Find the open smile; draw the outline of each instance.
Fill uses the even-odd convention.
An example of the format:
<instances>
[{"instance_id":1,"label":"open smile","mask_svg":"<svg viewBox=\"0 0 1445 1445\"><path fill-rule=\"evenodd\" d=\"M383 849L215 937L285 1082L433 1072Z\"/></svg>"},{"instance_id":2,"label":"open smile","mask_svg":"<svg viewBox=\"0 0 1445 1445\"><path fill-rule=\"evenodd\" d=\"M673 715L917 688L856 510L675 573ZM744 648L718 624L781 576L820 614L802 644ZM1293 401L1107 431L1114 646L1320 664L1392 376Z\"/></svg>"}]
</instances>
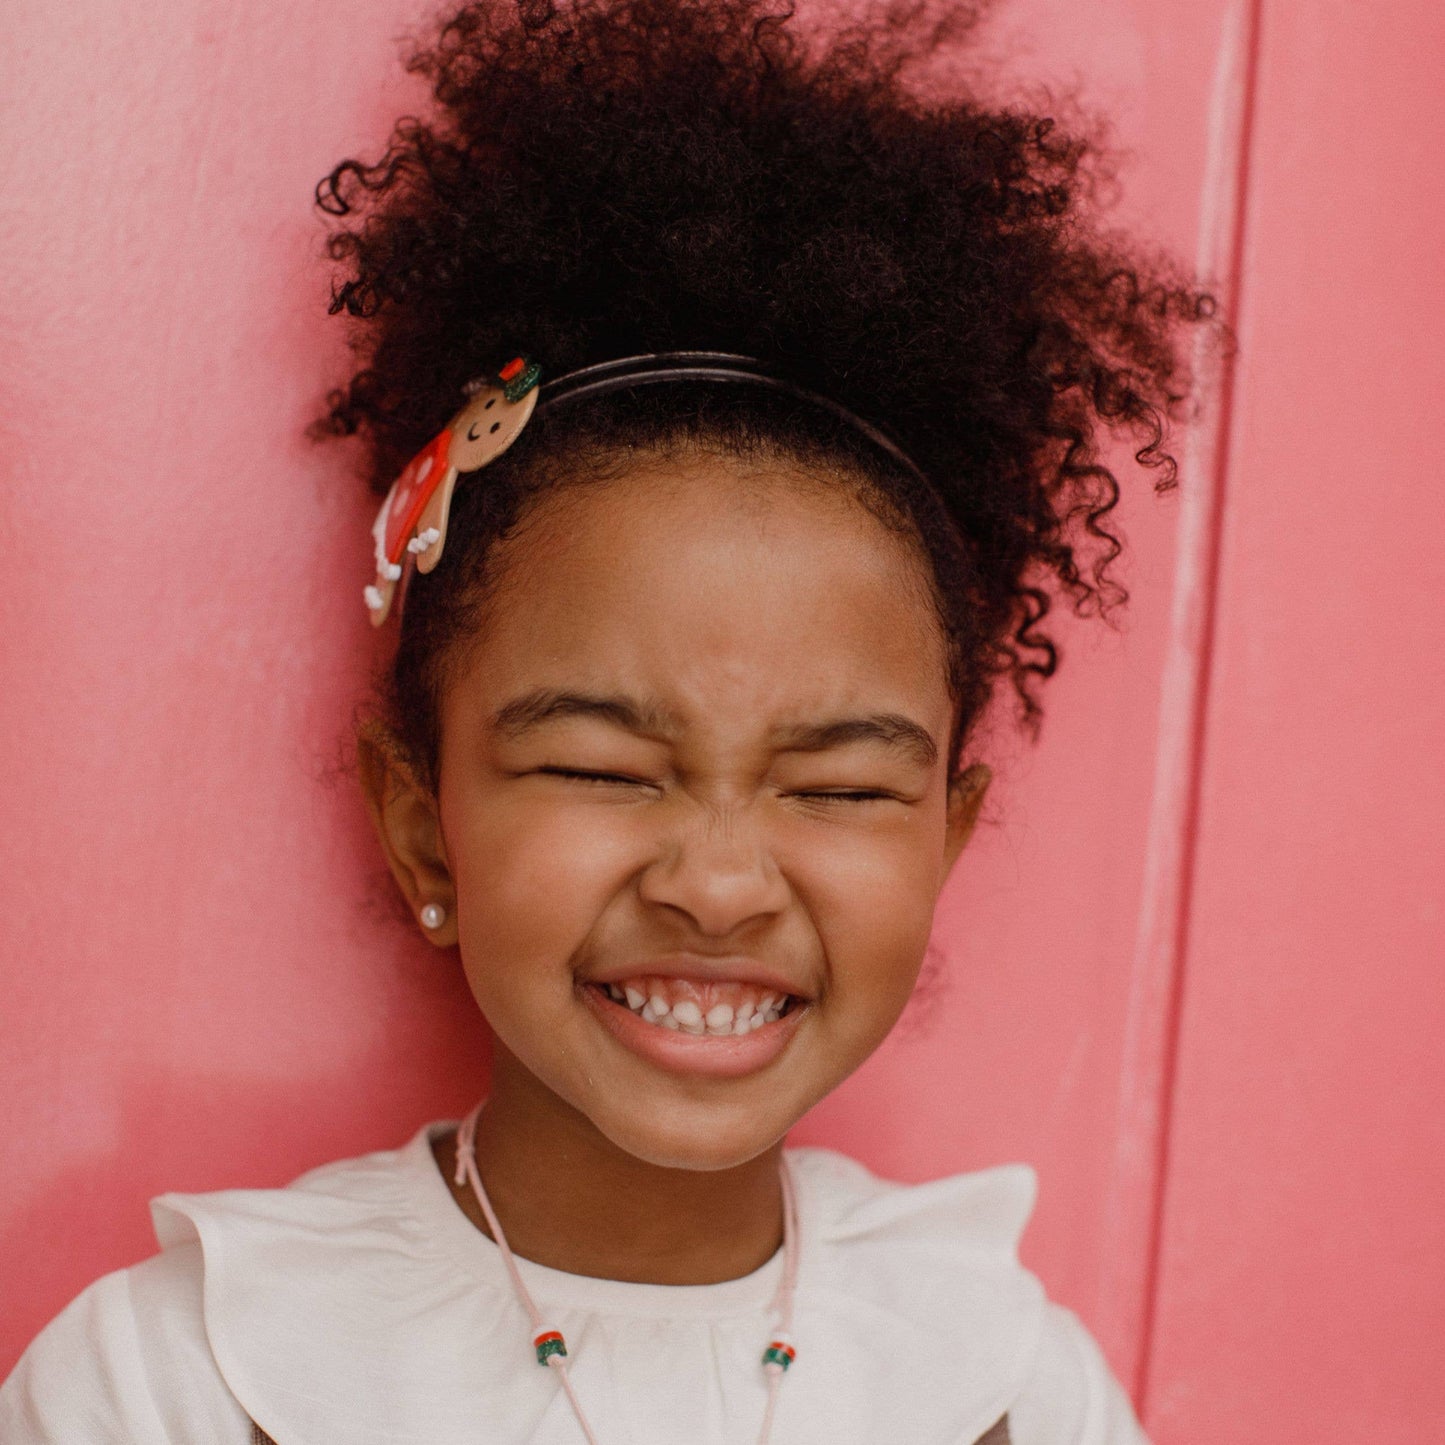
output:
<instances>
[{"instance_id":1,"label":"open smile","mask_svg":"<svg viewBox=\"0 0 1445 1445\"><path fill-rule=\"evenodd\" d=\"M614 1038L632 1052L672 1072L738 1077L765 1067L782 1053L808 1010L810 1000L779 987L733 979L693 979L648 973L602 982L583 982L582 996Z\"/></svg>"}]
</instances>

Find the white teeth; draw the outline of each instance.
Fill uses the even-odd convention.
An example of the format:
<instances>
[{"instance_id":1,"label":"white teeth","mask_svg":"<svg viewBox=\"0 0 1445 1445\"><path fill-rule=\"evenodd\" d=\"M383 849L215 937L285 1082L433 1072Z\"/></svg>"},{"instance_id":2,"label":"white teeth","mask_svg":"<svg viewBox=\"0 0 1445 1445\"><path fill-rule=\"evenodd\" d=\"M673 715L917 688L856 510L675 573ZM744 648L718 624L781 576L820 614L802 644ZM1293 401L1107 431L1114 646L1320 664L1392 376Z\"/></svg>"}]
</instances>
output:
<instances>
[{"instance_id":1,"label":"white teeth","mask_svg":"<svg viewBox=\"0 0 1445 1445\"><path fill-rule=\"evenodd\" d=\"M719 1003L708 1010L705 1020L710 1031L717 1032L729 1032L734 1018L734 1009L726 1003Z\"/></svg>"},{"instance_id":2,"label":"white teeth","mask_svg":"<svg viewBox=\"0 0 1445 1445\"><path fill-rule=\"evenodd\" d=\"M610 998L628 1008L644 1021L695 1036L728 1037L742 1036L779 1019L787 1006L788 995L774 992L763 993L756 1001L746 998L736 1005L720 1002L705 1011L696 999L684 998L672 1004L661 990L646 992L638 985L609 983L604 988Z\"/></svg>"}]
</instances>

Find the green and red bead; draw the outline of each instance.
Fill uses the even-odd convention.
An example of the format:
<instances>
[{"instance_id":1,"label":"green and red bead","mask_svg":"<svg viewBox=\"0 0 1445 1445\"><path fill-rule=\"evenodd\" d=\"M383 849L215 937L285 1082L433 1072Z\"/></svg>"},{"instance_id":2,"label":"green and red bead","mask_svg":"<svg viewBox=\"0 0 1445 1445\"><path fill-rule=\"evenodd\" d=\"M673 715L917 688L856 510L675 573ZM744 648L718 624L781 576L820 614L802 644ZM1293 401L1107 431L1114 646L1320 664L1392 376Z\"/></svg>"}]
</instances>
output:
<instances>
[{"instance_id":1,"label":"green and red bead","mask_svg":"<svg viewBox=\"0 0 1445 1445\"><path fill-rule=\"evenodd\" d=\"M780 1371L786 1371L796 1357L796 1351L787 1339L780 1337L772 1340L765 1351L763 1357L764 1368L774 1367Z\"/></svg>"},{"instance_id":2,"label":"green and red bead","mask_svg":"<svg viewBox=\"0 0 1445 1445\"><path fill-rule=\"evenodd\" d=\"M562 1333L555 1330L544 1330L533 1339L539 1365L545 1366L552 1356L567 1357L567 1351Z\"/></svg>"}]
</instances>

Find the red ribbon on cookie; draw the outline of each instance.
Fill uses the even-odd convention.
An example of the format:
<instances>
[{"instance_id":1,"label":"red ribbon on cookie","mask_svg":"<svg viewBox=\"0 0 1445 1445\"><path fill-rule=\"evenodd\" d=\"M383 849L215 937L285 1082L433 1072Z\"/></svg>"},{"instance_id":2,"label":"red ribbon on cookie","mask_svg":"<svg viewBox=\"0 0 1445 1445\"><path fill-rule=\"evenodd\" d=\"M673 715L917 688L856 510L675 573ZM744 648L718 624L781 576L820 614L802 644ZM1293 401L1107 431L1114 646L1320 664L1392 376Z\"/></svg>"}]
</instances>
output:
<instances>
[{"instance_id":1,"label":"red ribbon on cookie","mask_svg":"<svg viewBox=\"0 0 1445 1445\"><path fill-rule=\"evenodd\" d=\"M486 381L468 384L469 400L446 427L412 458L390 489L372 527L376 573L375 582L364 589L364 599L375 627L387 620L407 556L414 556L419 572L431 572L443 553L452 494L459 475L479 470L507 450L523 431L535 408L541 367L519 356Z\"/></svg>"}]
</instances>

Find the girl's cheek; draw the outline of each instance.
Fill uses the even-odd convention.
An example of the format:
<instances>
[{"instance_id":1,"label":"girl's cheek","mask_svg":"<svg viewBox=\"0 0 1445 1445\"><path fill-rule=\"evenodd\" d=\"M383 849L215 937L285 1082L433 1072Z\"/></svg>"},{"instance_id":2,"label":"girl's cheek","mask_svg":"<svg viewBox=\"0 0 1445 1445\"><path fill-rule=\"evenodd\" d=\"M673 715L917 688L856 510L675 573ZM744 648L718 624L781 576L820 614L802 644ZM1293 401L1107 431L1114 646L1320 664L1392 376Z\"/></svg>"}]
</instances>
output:
<instances>
[{"instance_id":1,"label":"girl's cheek","mask_svg":"<svg viewBox=\"0 0 1445 1445\"><path fill-rule=\"evenodd\" d=\"M568 957L603 909L640 865L644 855L636 827L604 809L532 803L522 806L489 809L452 846L452 862L458 888L458 914L467 928L469 918L497 951L549 952L563 946Z\"/></svg>"},{"instance_id":2,"label":"girl's cheek","mask_svg":"<svg viewBox=\"0 0 1445 1445\"><path fill-rule=\"evenodd\" d=\"M940 845L931 842L931 833L910 823L892 827L862 827L854 829L819 830L810 837L791 840L786 865L801 896L822 923L837 919L853 929L862 928L870 937L900 931L906 936L931 927Z\"/></svg>"},{"instance_id":3,"label":"girl's cheek","mask_svg":"<svg viewBox=\"0 0 1445 1445\"><path fill-rule=\"evenodd\" d=\"M872 1050L894 1022L912 994L932 930L938 861L935 851L917 846L917 840L904 836L888 840L856 840L849 846L837 845L816 858L800 893L818 934L828 965L828 987L840 1016L836 1021L864 1052Z\"/></svg>"}]
</instances>

